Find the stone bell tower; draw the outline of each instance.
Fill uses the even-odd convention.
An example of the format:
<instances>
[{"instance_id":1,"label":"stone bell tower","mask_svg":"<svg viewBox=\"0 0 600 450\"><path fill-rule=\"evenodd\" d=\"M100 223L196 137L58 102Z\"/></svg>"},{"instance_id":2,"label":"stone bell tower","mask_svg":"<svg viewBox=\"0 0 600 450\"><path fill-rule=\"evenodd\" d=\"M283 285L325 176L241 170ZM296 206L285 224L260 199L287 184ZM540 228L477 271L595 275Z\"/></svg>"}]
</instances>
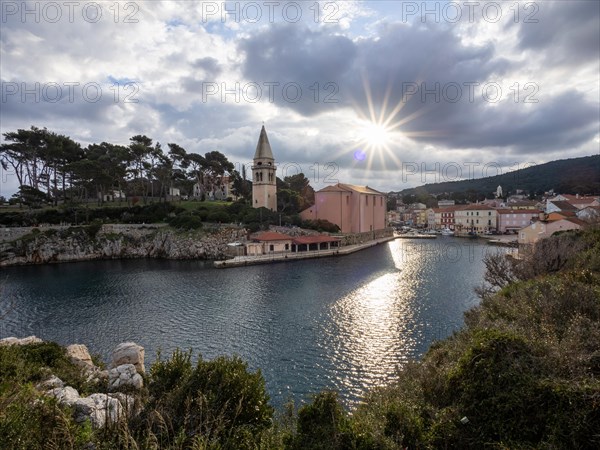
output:
<instances>
[{"instance_id":1,"label":"stone bell tower","mask_svg":"<svg viewBox=\"0 0 600 450\"><path fill-rule=\"evenodd\" d=\"M273 211L277 211L276 167L270 144L263 124L253 160L252 172L253 176L252 191L252 205L256 208L265 207Z\"/></svg>"}]
</instances>

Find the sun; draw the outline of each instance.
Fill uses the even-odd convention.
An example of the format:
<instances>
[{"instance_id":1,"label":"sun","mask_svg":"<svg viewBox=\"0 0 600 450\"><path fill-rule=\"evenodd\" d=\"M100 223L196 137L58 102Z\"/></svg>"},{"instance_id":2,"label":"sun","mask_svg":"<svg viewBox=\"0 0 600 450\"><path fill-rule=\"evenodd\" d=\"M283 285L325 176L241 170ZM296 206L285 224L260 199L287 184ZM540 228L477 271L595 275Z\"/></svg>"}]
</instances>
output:
<instances>
[{"instance_id":1,"label":"sun","mask_svg":"<svg viewBox=\"0 0 600 450\"><path fill-rule=\"evenodd\" d=\"M391 144L392 138L391 131L383 125L369 121L367 121L360 125L359 138L362 144L369 149L380 150L386 148Z\"/></svg>"}]
</instances>

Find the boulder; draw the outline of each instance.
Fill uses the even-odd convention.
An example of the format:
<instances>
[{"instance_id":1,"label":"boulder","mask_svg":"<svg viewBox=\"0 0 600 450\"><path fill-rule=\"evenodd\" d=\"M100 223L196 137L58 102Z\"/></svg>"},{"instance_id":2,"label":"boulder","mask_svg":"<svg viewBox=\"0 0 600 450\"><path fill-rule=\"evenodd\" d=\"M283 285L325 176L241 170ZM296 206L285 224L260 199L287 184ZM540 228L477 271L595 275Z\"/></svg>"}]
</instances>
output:
<instances>
[{"instance_id":1,"label":"boulder","mask_svg":"<svg viewBox=\"0 0 600 450\"><path fill-rule=\"evenodd\" d=\"M63 388L64 386L64 382L54 375L52 375L47 379L36 385L36 387L40 390L46 390L58 388Z\"/></svg>"},{"instance_id":2,"label":"boulder","mask_svg":"<svg viewBox=\"0 0 600 450\"><path fill-rule=\"evenodd\" d=\"M79 423L84 423L88 418L94 428L101 428L109 424L115 423L127 414L132 416L135 412L134 407L134 399L132 396L120 393L107 394L99 393L94 393L87 397L80 397L78 393L74 388L68 386L63 388L57 388L47 391L46 394L56 398L61 405L72 407L75 421Z\"/></svg>"},{"instance_id":3,"label":"boulder","mask_svg":"<svg viewBox=\"0 0 600 450\"><path fill-rule=\"evenodd\" d=\"M135 366L132 364L123 364L109 370L108 374L109 382L108 384L110 392L123 387L132 387L140 390L143 386L143 379L141 375L137 373Z\"/></svg>"},{"instance_id":4,"label":"boulder","mask_svg":"<svg viewBox=\"0 0 600 450\"><path fill-rule=\"evenodd\" d=\"M42 339L35 336L29 336L21 339L14 337L8 337L0 340L0 345L27 345L31 344L42 343Z\"/></svg>"},{"instance_id":5,"label":"boulder","mask_svg":"<svg viewBox=\"0 0 600 450\"><path fill-rule=\"evenodd\" d=\"M73 406L80 398L79 394L77 390L70 386L64 387L51 389L45 393L50 396L55 397L60 404L68 406Z\"/></svg>"},{"instance_id":6,"label":"boulder","mask_svg":"<svg viewBox=\"0 0 600 450\"><path fill-rule=\"evenodd\" d=\"M120 418L125 416L125 411L119 400L106 394L96 393L84 398L80 398L73 404L74 410L74 418L76 422L81 423L89 419L93 428L102 428L106 425L116 423Z\"/></svg>"},{"instance_id":7,"label":"boulder","mask_svg":"<svg viewBox=\"0 0 600 450\"><path fill-rule=\"evenodd\" d=\"M127 342L119 344L113 351L111 367L115 368L116 367L125 364L133 364L138 372L143 373L145 372L144 363L145 351L143 347L133 342Z\"/></svg>"},{"instance_id":8,"label":"boulder","mask_svg":"<svg viewBox=\"0 0 600 450\"><path fill-rule=\"evenodd\" d=\"M80 367L87 369L91 369L96 368L92 360L87 347L82 344L73 344L66 347L67 354L74 363Z\"/></svg>"}]
</instances>

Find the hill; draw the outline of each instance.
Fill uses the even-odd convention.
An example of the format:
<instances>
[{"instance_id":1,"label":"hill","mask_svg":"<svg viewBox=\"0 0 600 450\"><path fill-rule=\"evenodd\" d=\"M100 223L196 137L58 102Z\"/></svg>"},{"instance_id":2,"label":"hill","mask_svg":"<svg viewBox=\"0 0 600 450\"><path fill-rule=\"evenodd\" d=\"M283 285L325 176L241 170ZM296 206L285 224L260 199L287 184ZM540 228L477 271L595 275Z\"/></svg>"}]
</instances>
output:
<instances>
[{"instance_id":1,"label":"hill","mask_svg":"<svg viewBox=\"0 0 600 450\"><path fill-rule=\"evenodd\" d=\"M600 155L591 156L554 161L529 167L499 175L484 178L426 184L421 187L406 189L399 192L403 195L408 195L425 192L429 194L434 194L464 192L470 191L489 195L496 190L498 185L502 186L504 194L513 193L518 189L523 190L531 194L539 194L552 189L558 193L600 194Z\"/></svg>"}]
</instances>

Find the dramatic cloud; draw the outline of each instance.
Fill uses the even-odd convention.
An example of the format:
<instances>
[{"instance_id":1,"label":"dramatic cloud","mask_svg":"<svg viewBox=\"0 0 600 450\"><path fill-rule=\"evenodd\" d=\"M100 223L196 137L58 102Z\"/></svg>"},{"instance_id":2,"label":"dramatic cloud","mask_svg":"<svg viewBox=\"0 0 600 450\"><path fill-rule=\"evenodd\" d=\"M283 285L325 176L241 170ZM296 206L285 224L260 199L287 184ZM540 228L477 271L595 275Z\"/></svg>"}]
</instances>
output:
<instances>
[{"instance_id":1,"label":"dramatic cloud","mask_svg":"<svg viewBox=\"0 0 600 450\"><path fill-rule=\"evenodd\" d=\"M164 145L173 141L194 152L222 151L239 166L252 158L261 123L265 123L282 176L302 169L318 188L336 179L390 190L423 183L422 176L405 177L407 164L430 175L446 166L493 163L505 170L520 164L598 153L600 142L600 1L478 2L376 2L311 2L226 2L185 2L21 2L2 1L0 36L0 79L1 85L0 133L34 125L69 135L83 144L105 141L126 144L132 135L145 134ZM10 173L1 173L0 195L12 194L17 186Z\"/></svg>"}]
</instances>

